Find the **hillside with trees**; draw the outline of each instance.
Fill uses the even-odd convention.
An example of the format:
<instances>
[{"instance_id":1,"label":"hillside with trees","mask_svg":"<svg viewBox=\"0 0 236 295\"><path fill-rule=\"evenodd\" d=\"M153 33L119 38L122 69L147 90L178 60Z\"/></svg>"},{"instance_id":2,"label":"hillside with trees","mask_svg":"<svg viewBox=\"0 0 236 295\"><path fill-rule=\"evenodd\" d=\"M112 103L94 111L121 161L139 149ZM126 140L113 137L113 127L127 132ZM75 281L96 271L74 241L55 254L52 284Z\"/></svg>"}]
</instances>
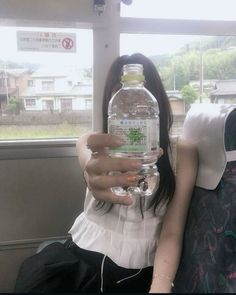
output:
<instances>
[{"instance_id":1,"label":"hillside with trees","mask_svg":"<svg viewBox=\"0 0 236 295\"><path fill-rule=\"evenodd\" d=\"M202 75L204 80L219 80L236 79L236 37L232 36L225 36L223 37L210 37L206 40L199 37L199 41L195 41L187 44L179 50L179 52L173 55L159 55L150 57L155 64L159 71L165 86L166 90L181 90L192 81L200 81Z\"/></svg>"},{"instance_id":2,"label":"hillside with trees","mask_svg":"<svg viewBox=\"0 0 236 295\"><path fill-rule=\"evenodd\" d=\"M34 64L26 62L25 63L21 63L12 61L4 61L0 59L0 68L15 69L22 69L26 68L33 71L39 68L39 65Z\"/></svg>"}]
</instances>

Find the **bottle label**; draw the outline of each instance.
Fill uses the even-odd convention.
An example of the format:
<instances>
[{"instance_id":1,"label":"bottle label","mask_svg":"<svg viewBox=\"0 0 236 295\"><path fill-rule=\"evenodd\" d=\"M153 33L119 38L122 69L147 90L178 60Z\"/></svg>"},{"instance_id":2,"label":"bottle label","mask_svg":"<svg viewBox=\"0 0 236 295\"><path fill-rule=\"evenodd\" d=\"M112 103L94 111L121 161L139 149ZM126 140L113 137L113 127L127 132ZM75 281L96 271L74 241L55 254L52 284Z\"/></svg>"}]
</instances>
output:
<instances>
[{"instance_id":1,"label":"bottle label","mask_svg":"<svg viewBox=\"0 0 236 295\"><path fill-rule=\"evenodd\" d=\"M157 119L136 120L124 119L109 119L109 133L118 136L122 139L124 143L122 146L112 149L114 153L115 152L130 153L130 152L139 153L153 153L158 152L159 144L159 120Z\"/></svg>"}]
</instances>

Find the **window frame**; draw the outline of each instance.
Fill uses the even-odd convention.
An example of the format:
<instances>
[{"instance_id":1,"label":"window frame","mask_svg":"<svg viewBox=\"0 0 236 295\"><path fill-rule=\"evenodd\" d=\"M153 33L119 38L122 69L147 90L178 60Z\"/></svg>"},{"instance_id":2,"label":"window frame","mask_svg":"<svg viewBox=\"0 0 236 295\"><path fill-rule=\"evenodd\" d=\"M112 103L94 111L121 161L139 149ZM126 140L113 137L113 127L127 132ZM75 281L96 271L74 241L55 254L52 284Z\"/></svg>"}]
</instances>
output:
<instances>
[{"instance_id":1,"label":"window frame","mask_svg":"<svg viewBox=\"0 0 236 295\"><path fill-rule=\"evenodd\" d=\"M32 79L28 79L27 82L27 87L34 87L34 80Z\"/></svg>"},{"instance_id":2,"label":"window frame","mask_svg":"<svg viewBox=\"0 0 236 295\"><path fill-rule=\"evenodd\" d=\"M53 80L42 80L41 83L41 91L44 92L51 92L55 91L55 81Z\"/></svg>"},{"instance_id":3,"label":"window frame","mask_svg":"<svg viewBox=\"0 0 236 295\"><path fill-rule=\"evenodd\" d=\"M29 107L33 108L36 107L36 98L26 98L28 99L24 99L25 105L25 107Z\"/></svg>"}]
</instances>

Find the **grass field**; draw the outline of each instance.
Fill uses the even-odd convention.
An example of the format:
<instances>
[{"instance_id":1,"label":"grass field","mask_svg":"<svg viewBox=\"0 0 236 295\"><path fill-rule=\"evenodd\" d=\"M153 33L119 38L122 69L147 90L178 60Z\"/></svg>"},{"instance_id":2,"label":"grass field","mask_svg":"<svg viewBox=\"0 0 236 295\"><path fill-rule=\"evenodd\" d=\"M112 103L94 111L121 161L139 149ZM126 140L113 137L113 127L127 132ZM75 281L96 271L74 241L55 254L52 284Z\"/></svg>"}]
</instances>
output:
<instances>
[{"instance_id":1,"label":"grass field","mask_svg":"<svg viewBox=\"0 0 236 295\"><path fill-rule=\"evenodd\" d=\"M89 130L91 130L91 126L85 125L62 123L64 124L52 125L0 125L0 140L21 139L31 139L56 138L73 137L77 137Z\"/></svg>"},{"instance_id":2,"label":"grass field","mask_svg":"<svg viewBox=\"0 0 236 295\"><path fill-rule=\"evenodd\" d=\"M38 139L53 138L78 137L88 131L92 129L91 125L86 124L75 124L61 123L63 124L47 125L0 125L0 140L29 139ZM178 126L173 125L172 134L174 135L178 135L182 134L182 124Z\"/></svg>"}]
</instances>

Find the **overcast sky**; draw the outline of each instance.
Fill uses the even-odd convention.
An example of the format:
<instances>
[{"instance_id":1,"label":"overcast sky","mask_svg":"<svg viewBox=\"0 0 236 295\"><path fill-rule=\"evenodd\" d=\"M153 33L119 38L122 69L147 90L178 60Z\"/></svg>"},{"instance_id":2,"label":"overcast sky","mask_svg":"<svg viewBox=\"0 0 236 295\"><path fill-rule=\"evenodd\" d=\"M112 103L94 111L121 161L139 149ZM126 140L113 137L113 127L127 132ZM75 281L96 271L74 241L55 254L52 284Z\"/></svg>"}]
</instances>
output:
<instances>
[{"instance_id":1,"label":"overcast sky","mask_svg":"<svg viewBox=\"0 0 236 295\"><path fill-rule=\"evenodd\" d=\"M122 5L122 16L139 17L148 18L166 18L190 19L213 20L236 20L236 15L235 11L236 7L236 0L133 0L131 5Z\"/></svg>"}]
</instances>

